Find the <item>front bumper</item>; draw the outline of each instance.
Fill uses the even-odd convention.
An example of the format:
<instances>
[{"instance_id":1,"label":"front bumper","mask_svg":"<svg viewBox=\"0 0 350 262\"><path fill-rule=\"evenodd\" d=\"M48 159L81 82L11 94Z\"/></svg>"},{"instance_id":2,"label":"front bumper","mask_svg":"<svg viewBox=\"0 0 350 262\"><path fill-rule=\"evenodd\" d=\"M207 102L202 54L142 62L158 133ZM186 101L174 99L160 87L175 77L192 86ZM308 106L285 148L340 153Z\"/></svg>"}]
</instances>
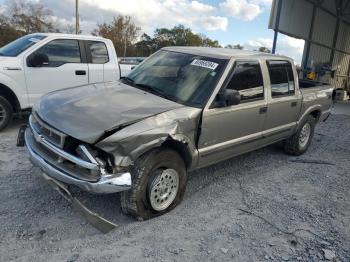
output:
<instances>
[{"instance_id":1,"label":"front bumper","mask_svg":"<svg viewBox=\"0 0 350 262\"><path fill-rule=\"evenodd\" d=\"M53 165L44 159L45 156L40 156L35 150L35 145L34 147L35 139L31 131L28 127L25 133L25 144L30 157L31 162L35 165L40 167L44 173L53 178L69 185L74 185L86 191L99 194L114 193L123 191L131 189L131 175L129 172L114 174L101 175L98 181L94 182L84 180L73 177Z\"/></svg>"}]
</instances>

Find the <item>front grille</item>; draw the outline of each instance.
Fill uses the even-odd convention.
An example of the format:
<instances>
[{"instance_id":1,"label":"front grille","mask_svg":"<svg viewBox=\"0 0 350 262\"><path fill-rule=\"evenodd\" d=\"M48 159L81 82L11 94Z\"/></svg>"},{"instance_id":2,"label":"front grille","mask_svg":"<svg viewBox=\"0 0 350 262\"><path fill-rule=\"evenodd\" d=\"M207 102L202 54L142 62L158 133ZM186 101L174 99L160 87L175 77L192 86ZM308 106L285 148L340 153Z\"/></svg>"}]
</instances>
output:
<instances>
[{"instance_id":1,"label":"front grille","mask_svg":"<svg viewBox=\"0 0 350 262\"><path fill-rule=\"evenodd\" d=\"M47 140L53 144L61 148L63 148L67 135L51 127L42 121L36 113L33 113L32 123L32 127L34 128L36 132L44 136L46 140Z\"/></svg>"},{"instance_id":2,"label":"front grille","mask_svg":"<svg viewBox=\"0 0 350 262\"><path fill-rule=\"evenodd\" d=\"M100 174L99 169L97 165L80 158L64 149L65 141L69 141L68 136L44 123L36 114L32 114L29 120L29 124L32 131L32 134L34 150L38 154L49 163L64 172L71 176L91 182L99 180Z\"/></svg>"}]
</instances>

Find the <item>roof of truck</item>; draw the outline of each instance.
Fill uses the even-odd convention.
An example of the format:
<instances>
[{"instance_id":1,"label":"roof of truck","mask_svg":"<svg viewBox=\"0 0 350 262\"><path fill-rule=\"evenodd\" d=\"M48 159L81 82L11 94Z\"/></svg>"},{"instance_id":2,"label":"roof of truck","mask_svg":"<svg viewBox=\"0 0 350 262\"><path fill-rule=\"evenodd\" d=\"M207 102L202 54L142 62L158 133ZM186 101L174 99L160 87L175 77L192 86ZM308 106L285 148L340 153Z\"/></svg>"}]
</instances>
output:
<instances>
[{"instance_id":1,"label":"roof of truck","mask_svg":"<svg viewBox=\"0 0 350 262\"><path fill-rule=\"evenodd\" d=\"M222 48L200 47L177 46L173 46L175 47L165 47L161 49L164 50L178 52L191 54L204 56L229 59L233 57L246 58L258 57L263 58L280 58L284 59L293 60L290 58L285 56L255 51L251 51L234 49Z\"/></svg>"},{"instance_id":2,"label":"roof of truck","mask_svg":"<svg viewBox=\"0 0 350 262\"><path fill-rule=\"evenodd\" d=\"M105 39L105 38L97 36L87 35L73 34L55 33L33 33L33 35L42 35L50 37L60 37L67 38L84 39L90 40L93 39Z\"/></svg>"}]
</instances>

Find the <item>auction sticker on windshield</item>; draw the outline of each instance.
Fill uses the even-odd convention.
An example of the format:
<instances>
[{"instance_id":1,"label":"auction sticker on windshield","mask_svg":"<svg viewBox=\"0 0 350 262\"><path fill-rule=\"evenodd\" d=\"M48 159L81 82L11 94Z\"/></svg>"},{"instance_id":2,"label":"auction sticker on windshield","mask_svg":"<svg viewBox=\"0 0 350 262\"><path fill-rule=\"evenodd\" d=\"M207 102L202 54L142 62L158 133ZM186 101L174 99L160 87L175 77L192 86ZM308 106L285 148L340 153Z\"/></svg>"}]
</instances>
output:
<instances>
[{"instance_id":1,"label":"auction sticker on windshield","mask_svg":"<svg viewBox=\"0 0 350 262\"><path fill-rule=\"evenodd\" d=\"M197 59L194 59L192 63L190 64L192 65L201 67L206 68L213 70L215 70L217 68L218 64L210 61L201 60Z\"/></svg>"},{"instance_id":2,"label":"auction sticker on windshield","mask_svg":"<svg viewBox=\"0 0 350 262\"><path fill-rule=\"evenodd\" d=\"M30 38L29 41L36 43L42 40L35 38Z\"/></svg>"}]
</instances>

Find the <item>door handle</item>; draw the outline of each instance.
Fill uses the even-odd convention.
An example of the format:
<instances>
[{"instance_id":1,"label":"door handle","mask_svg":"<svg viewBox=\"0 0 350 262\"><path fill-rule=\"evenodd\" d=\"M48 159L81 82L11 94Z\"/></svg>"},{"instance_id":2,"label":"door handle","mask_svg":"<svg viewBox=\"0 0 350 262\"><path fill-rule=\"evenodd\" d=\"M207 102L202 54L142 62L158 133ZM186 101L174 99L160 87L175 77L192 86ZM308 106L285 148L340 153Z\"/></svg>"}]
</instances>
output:
<instances>
[{"instance_id":1,"label":"door handle","mask_svg":"<svg viewBox=\"0 0 350 262\"><path fill-rule=\"evenodd\" d=\"M297 106L297 102L291 102L291 107L293 107Z\"/></svg>"},{"instance_id":2,"label":"door handle","mask_svg":"<svg viewBox=\"0 0 350 262\"><path fill-rule=\"evenodd\" d=\"M266 113L268 108L267 106L265 107L263 107L259 109L259 113L262 114Z\"/></svg>"},{"instance_id":3,"label":"door handle","mask_svg":"<svg viewBox=\"0 0 350 262\"><path fill-rule=\"evenodd\" d=\"M75 73L75 75L86 75L86 71L84 70L76 70Z\"/></svg>"}]
</instances>

